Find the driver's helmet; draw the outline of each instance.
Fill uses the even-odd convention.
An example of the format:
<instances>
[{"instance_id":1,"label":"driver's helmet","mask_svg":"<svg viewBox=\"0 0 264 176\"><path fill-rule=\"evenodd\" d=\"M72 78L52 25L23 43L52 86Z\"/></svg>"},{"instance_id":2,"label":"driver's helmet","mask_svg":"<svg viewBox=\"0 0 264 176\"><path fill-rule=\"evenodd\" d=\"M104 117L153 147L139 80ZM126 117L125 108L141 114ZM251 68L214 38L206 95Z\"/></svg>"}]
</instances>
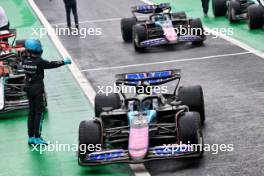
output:
<instances>
[{"instance_id":1,"label":"driver's helmet","mask_svg":"<svg viewBox=\"0 0 264 176\"><path fill-rule=\"evenodd\" d=\"M158 15L154 17L155 21L163 21L163 17L160 15Z\"/></svg>"},{"instance_id":2,"label":"driver's helmet","mask_svg":"<svg viewBox=\"0 0 264 176\"><path fill-rule=\"evenodd\" d=\"M41 54L43 52L42 45L40 41L41 40L31 38L29 40L28 38L25 42L25 48L30 52L37 54Z\"/></svg>"},{"instance_id":3,"label":"driver's helmet","mask_svg":"<svg viewBox=\"0 0 264 176\"><path fill-rule=\"evenodd\" d=\"M152 108L152 100L150 99L146 100L142 103L142 108L144 111L149 110L153 109Z\"/></svg>"},{"instance_id":4,"label":"driver's helmet","mask_svg":"<svg viewBox=\"0 0 264 176\"><path fill-rule=\"evenodd\" d=\"M149 95L142 93L142 94L138 94L138 98L143 98Z\"/></svg>"},{"instance_id":5,"label":"driver's helmet","mask_svg":"<svg viewBox=\"0 0 264 176\"><path fill-rule=\"evenodd\" d=\"M146 111L147 110L151 110L152 108L152 100L151 99L147 99L149 100L144 100L146 101L142 102L141 106L142 110ZM143 99L143 98L148 96L148 94L139 94L138 97L139 99Z\"/></svg>"},{"instance_id":6,"label":"driver's helmet","mask_svg":"<svg viewBox=\"0 0 264 176\"><path fill-rule=\"evenodd\" d=\"M167 14L163 16L163 20L166 21L170 20L170 16Z\"/></svg>"}]
</instances>

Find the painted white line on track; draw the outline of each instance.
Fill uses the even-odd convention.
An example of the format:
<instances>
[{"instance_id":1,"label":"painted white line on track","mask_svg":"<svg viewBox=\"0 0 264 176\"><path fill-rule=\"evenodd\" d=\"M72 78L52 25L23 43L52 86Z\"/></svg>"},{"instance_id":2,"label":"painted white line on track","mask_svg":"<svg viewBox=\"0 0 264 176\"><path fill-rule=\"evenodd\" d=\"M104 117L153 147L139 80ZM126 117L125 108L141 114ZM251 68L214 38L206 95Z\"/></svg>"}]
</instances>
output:
<instances>
[{"instance_id":1,"label":"painted white line on track","mask_svg":"<svg viewBox=\"0 0 264 176\"><path fill-rule=\"evenodd\" d=\"M72 58L59 39L55 34L54 30L53 29L45 17L35 3L34 0L28 0L28 2L34 11L41 22L48 31L52 31L53 32L49 32L49 35L54 44L60 53L64 58L67 57L68 57ZM94 103L94 98L96 93L89 82L87 80L78 68L74 61L72 59L72 64L68 66L70 70L82 89L85 94L92 104Z\"/></svg>"},{"instance_id":2,"label":"painted white line on track","mask_svg":"<svg viewBox=\"0 0 264 176\"><path fill-rule=\"evenodd\" d=\"M79 24L92 23L102 23L109 22L118 21L120 22L122 18L104 18L106 19L102 19L88 20L80 21ZM63 22L61 23L54 23L50 25L53 26L65 25L68 23ZM145 16L136 16L139 18L143 18L147 16Z\"/></svg>"},{"instance_id":3,"label":"painted white line on track","mask_svg":"<svg viewBox=\"0 0 264 176\"><path fill-rule=\"evenodd\" d=\"M144 164L129 164L129 165L131 169L134 173L135 176L151 176L150 174L145 167Z\"/></svg>"},{"instance_id":4,"label":"painted white line on track","mask_svg":"<svg viewBox=\"0 0 264 176\"><path fill-rule=\"evenodd\" d=\"M32 8L35 12L38 17L45 28L52 31L50 37L53 42L63 57L68 57L72 58L68 52L62 44L59 39L55 34L52 27L51 26L45 17L35 3L34 0L28 0L29 3ZM72 60L72 64L69 66L70 70L79 84L85 94L93 106L94 104L94 98L96 94L95 90L93 89L91 85L83 75L78 68L76 64ZM150 176L150 175L143 164L133 164L135 165L130 165L130 167L133 172L135 176Z\"/></svg>"},{"instance_id":5,"label":"painted white line on track","mask_svg":"<svg viewBox=\"0 0 264 176\"><path fill-rule=\"evenodd\" d=\"M253 53L247 51L245 52L235 53L219 55L206 56L202 57L192 58L186 58L174 60L163 61L157 62L146 63L138 64L124 65L120 66L106 67L96 68L80 70L83 72L95 71L108 70L119 69L133 67L148 66L152 65L156 65L172 63L181 62L194 61L205 60L215 58L217 59L220 58L233 56L237 56L251 54Z\"/></svg>"},{"instance_id":6,"label":"painted white line on track","mask_svg":"<svg viewBox=\"0 0 264 176\"><path fill-rule=\"evenodd\" d=\"M264 59L264 53L247 45L244 43L229 36L221 34L207 27L204 27L205 30L215 36L218 36L223 39L237 46L238 46L243 49L250 52L255 55L259 56L260 58Z\"/></svg>"},{"instance_id":7,"label":"painted white line on track","mask_svg":"<svg viewBox=\"0 0 264 176\"><path fill-rule=\"evenodd\" d=\"M122 19L120 18L109 18L107 19L102 19L90 20L80 21L79 24L92 23L98 23L103 22L101 23L108 22L119 21ZM58 23L50 24L53 26L66 25L66 23L64 22L62 23Z\"/></svg>"}]
</instances>

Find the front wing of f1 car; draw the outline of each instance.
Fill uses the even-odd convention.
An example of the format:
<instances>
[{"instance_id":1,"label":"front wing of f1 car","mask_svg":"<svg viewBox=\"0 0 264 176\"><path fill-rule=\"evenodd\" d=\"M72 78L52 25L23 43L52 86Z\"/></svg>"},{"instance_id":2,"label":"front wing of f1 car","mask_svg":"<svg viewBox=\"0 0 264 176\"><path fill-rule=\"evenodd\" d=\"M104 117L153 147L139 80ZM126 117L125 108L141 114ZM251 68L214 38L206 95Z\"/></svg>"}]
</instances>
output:
<instances>
[{"instance_id":1,"label":"front wing of f1 car","mask_svg":"<svg viewBox=\"0 0 264 176\"><path fill-rule=\"evenodd\" d=\"M147 47L163 45L170 44L174 44L182 42L195 42L202 41L205 39L199 36L192 35L188 35L186 36L182 36L176 37L178 38L173 41L170 41L165 38L160 38L147 40L140 43L140 46Z\"/></svg>"},{"instance_id":2,"label":"front wing of f1 car","mask_svg":"<svg viewBox=\"0 0 264 176\"><path fill-rule=\"evenodd\" d=\"M191 35L193 34L178 35L177 31L174 27L172 23L172 21L168 20L170 21L155 22L156 26L159 26L163 30L164 36L159 38L151 39L143 41L140 44L140 46L145 47L149 47L163 45L170 44L174 44L182 42L195 42L204 41L206 38L202 35Z\"/></svg>"},{"instance_id":3,"label":"front wing of f1 car","mask_svg":"<svg viewBox=\"0 0 264 176\"><path fill-rule=\"evenodd\" d=\"M118 149L108 150L97 152L90 153L84 160L79 160L79 164L84 166L93 165L100 165L118 163L127 163L136 164L140 163L154 160L169 159L181 158L194 157L199 157L200 155L200 151L195 151L193 147L191 145L187 145L183 144L184 145L168 145L158 146L151 148L149 148L147 153L148 153L144 159L136 160L132 158L130 153L134 151L132 150L128 150Z\"/></svg>"}]
</instances>

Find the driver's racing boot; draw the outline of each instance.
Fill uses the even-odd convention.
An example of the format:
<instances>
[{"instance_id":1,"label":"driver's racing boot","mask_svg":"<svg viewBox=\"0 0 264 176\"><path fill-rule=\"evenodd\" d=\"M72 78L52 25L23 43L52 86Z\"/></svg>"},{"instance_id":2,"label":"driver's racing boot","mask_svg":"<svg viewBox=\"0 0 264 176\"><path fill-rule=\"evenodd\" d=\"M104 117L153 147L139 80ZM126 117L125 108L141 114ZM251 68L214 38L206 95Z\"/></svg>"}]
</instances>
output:
<instances>
[{"instance_id":1,"label":"driver's racing boot","mask_svg":"<svg viewBox=\"0 0 264 176\"><path fill-rule=\"evenodd\" d=\"M35 137L34 144L37 145L48 145L48 142L43 139L40 137L36 138Z\"/></svg>"},{"instance_id":2,"label":"driver's racing boot","mask_svg":"<svg viewBox=\"0 0 264 176\"><path fill-rule=\"evenodd\" d=\"M28 145L34 145L35 143L35 137L29 137L28 141Z\"/></svg>"}]
</instances>

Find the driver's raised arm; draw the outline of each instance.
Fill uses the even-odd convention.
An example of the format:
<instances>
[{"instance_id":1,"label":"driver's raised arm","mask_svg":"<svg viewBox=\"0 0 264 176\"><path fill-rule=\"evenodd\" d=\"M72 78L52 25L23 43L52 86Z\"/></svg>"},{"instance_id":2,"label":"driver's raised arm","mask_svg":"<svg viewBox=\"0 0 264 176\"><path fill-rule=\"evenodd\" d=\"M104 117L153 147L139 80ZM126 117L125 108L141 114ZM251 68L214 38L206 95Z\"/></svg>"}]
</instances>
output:
<instances>
[{"instance_id":1,"label":"driver's raised arm","mask_svg":"<svg viewBox=\"0 0 264 176\"><path fill-rule=\"evenodd\" d=\"M41 60L39 64L39 67L45 69L50 69L59 67L64 65L72 63L70 62L72 61L68 58L65 59L60 61L49 61L42 59Z\"/></svg>"},{"instance_id":2,"label":"driver's raised arm","mask_svg":"<svg viewBox=\"0 0 264 176\"><path fill-rule=\"evenodd\" d=\"M39 64L39 67L45 69L50 69L59 67L64 65L64 61L49 61L42 59L41 60Z\"/></svg>"}]
</instances>

